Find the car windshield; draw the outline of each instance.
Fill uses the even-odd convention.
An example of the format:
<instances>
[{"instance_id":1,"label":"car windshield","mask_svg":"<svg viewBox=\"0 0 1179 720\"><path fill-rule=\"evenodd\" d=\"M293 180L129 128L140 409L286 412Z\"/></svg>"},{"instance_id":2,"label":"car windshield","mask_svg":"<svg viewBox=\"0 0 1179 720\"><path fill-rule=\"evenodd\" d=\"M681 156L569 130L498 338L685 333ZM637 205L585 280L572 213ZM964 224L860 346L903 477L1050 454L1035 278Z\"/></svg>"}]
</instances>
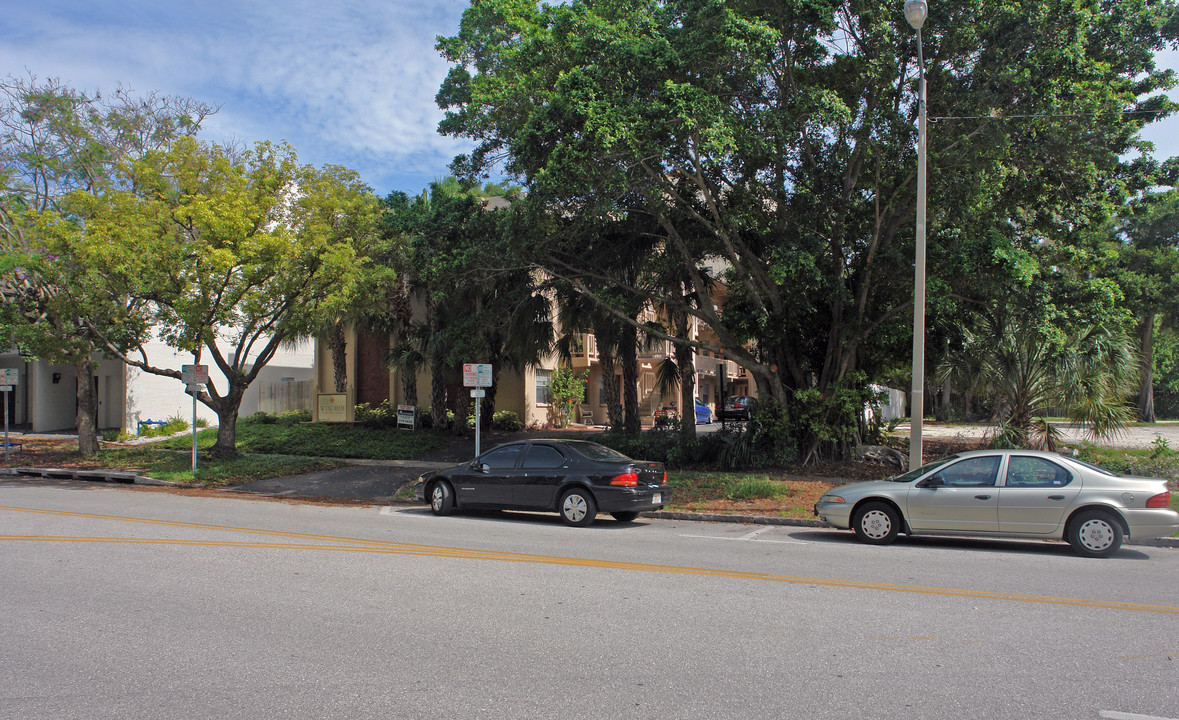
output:
<instances>
[{"instance_id":1,"label":"car windshield","mask_svg":"<svg viewBox=\"0 0 1179 720\"><path fill-rule=\"evenodd\" d=\"M952 455L928 463L914 470L911 470L905 473L887 478L889 482L907 483L915 480L928 472L957 458L957 455Z\"/></svg>"},{"instance_id":2,"label":"car windshield","mask_svg":"<svg viewBox=\"0 0 1179 720\"><path fill-rule=\"evenodd\" d=\"M631 458L615 450L599 444L587 441L579 441L577 442L569 442L568 446L584 456L593 460L616 461L631 461Z\"/></svg>"}]
</instances>

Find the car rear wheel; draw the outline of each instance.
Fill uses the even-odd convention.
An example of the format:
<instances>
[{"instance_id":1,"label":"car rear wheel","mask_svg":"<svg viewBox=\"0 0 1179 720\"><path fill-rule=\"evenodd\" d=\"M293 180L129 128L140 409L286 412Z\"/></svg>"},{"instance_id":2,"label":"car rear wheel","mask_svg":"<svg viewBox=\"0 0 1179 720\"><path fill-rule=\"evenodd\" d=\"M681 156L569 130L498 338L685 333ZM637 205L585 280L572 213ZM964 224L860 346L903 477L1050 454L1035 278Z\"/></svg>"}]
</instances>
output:
<instances>
[{"instance_id":1,"label":"car rear wheel","mask_svg":"<svg viewBox=\"0 0 1179 720\"><path fill-rule=\"evenodd\" d=\"M880 502L870 502L860 507L856 512L853 522L853 529L858 540L865 543L881 545L888 544L895 540L900 530L901 524L899 513L890 505Z\"/></svg>"},{"instance_id":2,"label":"car rear wheel","mask_svg":"<svg viewBox=\"0 0 1179 720\"><path fill-rule=\"evenodd\" d=\"M632 522L638 517L639 513L632 511L622 511L610 513L619 522L627 523Z\"/></svg>"},{"instance_id":3,"label":"car rear wheel","mask_svg":"<svg viewBox=\"0 0 1179 720\"><path fill-rule=\"evenodd\" d=\"M562 519L568 525L581 527L591 525L597 513L596 503L592 495L586 490L579 488L567 490L561 497L558 508Z\"/></svg>"},{"instance_id":4,"label":"car rear wheel","mask_svg":"<svg viewBox=\"0 0 1179 720\"><path fill-rule=\"evenodd\" d=\"M1119 521L1107 512L1099 510L1091 510L1080 514L1070 523L1067 539L1077 553L1087 557L1108 557L1119 549L1123 541L1123 532Z\"/></svg>"},{"instance_id":5,"label":"car rear wheel","mask_svg":"<svg viewBox=\"0 0 1179 720\"><path fill-rule=\"evenodd\" d=\"M454 501L453 492L447 482L439 481L431 485L429 491L429 495L431 511L436 515L443 516L451 514L454 509Z\"/></svg>"}]
</instances>

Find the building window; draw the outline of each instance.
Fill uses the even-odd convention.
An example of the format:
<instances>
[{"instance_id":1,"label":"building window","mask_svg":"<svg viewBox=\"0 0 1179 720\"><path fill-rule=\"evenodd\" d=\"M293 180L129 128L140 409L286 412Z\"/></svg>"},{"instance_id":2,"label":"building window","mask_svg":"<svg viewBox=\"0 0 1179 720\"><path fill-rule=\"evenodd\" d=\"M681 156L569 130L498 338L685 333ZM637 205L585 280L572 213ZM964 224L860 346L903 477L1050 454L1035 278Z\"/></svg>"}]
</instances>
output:
<instances>
[{"instance_id":1,"label":"building window","mask_svg":"<svg viewBox=\"0 0 1179 720\"><path fill-rule=\"evenodd\" d=\"M536 378L536 403L539 405L546 405L551 403L550 384L553 372L552 370L537 369L535 372Z\"/></svg>"}]
</instances>

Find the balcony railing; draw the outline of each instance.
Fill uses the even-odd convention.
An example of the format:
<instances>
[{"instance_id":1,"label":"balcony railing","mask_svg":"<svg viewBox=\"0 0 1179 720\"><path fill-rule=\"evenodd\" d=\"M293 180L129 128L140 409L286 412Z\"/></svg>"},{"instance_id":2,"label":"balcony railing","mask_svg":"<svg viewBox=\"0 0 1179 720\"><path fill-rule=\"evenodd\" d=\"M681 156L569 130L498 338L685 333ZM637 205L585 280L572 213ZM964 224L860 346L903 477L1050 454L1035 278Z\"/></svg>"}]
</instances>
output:
<instances>
[{"instance_id":1,"label":"balcony railing","mask_svg":"<svg viewBox=\"0 0 1179 720\"><path fill-rule=\"evenodd\" d=\"M599 359L595 336L591 333L580 334L575 335L571 344L571 366L574 368L586 368Z\"/></svg>"}]
</instances>

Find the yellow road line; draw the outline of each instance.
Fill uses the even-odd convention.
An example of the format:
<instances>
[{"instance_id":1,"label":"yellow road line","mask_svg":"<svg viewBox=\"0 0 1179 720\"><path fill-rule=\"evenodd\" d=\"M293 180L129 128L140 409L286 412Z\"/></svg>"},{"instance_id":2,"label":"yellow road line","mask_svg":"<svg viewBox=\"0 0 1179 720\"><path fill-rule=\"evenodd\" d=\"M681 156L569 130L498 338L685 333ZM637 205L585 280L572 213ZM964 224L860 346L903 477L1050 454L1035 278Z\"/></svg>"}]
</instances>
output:
<instances>
[{"instance_id":1,"label":"yellow road line","mask_svg":"<svg viewBox=\"0 0 1179 720\"><path fill-rule=\"evenodd\" d=\"M256 549L307 550L482 560L703 576L843 588L1029 603L1086 607L1179 615L1179 606L1159 605L933 587L793 576L741 571L551 556L383 541L194 523L4 506L0 510L174 527L260 535L279 538L318 541L314 543L273 543L236 541L27 535L0 535L0 541L70 542L250 548Z\"/></svg>"}]
</instances>

